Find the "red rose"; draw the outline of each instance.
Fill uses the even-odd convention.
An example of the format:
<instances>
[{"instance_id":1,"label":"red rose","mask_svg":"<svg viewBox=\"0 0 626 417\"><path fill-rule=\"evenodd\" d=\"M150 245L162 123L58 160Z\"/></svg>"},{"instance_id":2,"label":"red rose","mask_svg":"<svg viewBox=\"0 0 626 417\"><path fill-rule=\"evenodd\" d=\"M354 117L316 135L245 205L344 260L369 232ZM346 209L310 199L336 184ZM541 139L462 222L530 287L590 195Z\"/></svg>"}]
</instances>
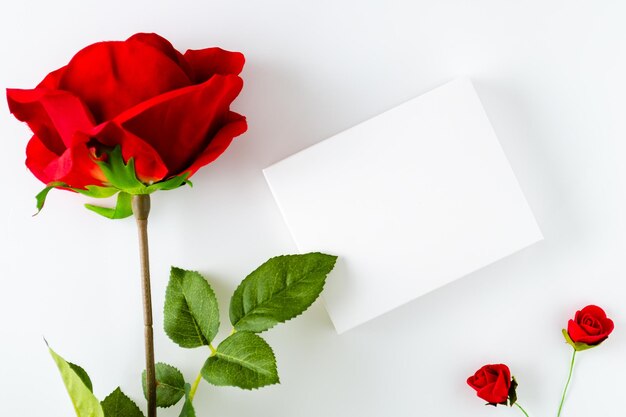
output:
<instances>
[{"instance_id":1,"label":"red rose","mask_svg":"<svg viewBox=\"0 0 626 417\"><path fill-rule=\"evenodd\" d=\"M581 346L580 350L586 346L596 346L606 340L614 328L614 324L612 320L608 318L604 310L596 305L590 305L585 307L581 310L576 312L574 320L569 320L567 331L567 335L572 342Z\"/></svg>"},{"instance_id":2,"label":"red rose","mask_svg":"<svg viewBox=\"0 0 626 417\"><path fill-rule=\"evenodd\" d=\"M472 376L467 379L467 384L477 391L477 396L482 399L493 405L501 404L506 405L509 398L511 406L516 400L515 392L516 384L514 379L512 379L508 366L501 364L490 364L482 367Z\"/></svg>"},{"instance_id":3,"label":"red rose","mask_svg":"<svg viewBox=\"0 0 626 417\"><path fill-rule=\"evenodd\" d=\"M95 43L78 52L67 65L51 73L33 90L7 89L7 97L10 109L16 118L27 123L34 133L27 147L27 166L39 180L47 184L54 182L62 183L64 188L85 189L88 185L108 186L110 181L97 162L106 158L113 148L119 147L124 161L133 158L136 177L146 185L185 174L189 177L201 167L215 160L229 145L233 139L247 129L245 118L228 109L241 90L243 81L238 76L244 64L244 55L215 48L191 50L181 54L165 39L155 34L139 33L126 40Z\"/></svg>"}]
</instances>

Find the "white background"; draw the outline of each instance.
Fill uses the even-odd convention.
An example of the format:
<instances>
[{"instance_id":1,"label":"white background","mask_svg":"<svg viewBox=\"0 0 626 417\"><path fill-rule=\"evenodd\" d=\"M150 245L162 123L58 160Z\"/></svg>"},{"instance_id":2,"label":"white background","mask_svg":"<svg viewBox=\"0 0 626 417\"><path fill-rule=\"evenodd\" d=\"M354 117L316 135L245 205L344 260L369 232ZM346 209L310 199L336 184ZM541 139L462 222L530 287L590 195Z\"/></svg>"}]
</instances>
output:
<instances>
[{"instance_id":1,"label":"white background","mask_svg":"<svg viewBox=\"0 0 626 417\"><path fill-rule=\"evenodd\" d=\"M618 1L423 1L305 0L240 1L55 1L3 2L0 8L0 86L29 88L87 44L106 39L122 39L138 31L154 31L166 36L181 50L216 45L246 53L245 88L233 109L247 115L250 128L219 160L194 176L195 188L155 194L150 227L157 359L177 365L192 381L209 351L183 351L164 337L160 312L170 264L201 271L211 280L226 315L230 293L246 274L270 256L295 250L261 173L263 167L458 76L471 76L546 240L341 336L336 335L320 302L303 316L266 334L278 357L282 384L254 392L212 387L203 382L195 400L198 415L219 417L464 416L519 415L518 410L487 409L464 382L483 363L507 362L520 383L519 399L533 417L555 415L571 352L559 332L576 309L593 302L606 308L616 323L616 331L602 347L582 354L563 416L623 416L626 339L626 223L626 77L626 3ZM118 385L143 406L139 380L143 360L142 327L134 221L108 221L83 209L83 197L53 190L43 213L33 219L34 196L42 187L23 165L28 129L9 116L4 100L0 100L0 176L2 183L0 238L0 416L73 416L72 408L43 341L43 335L61 355L86 367L95 383L95 392L101 399ZM177 410L160 411L160 417L177 416Z\"/></svg>"}]
</instances>

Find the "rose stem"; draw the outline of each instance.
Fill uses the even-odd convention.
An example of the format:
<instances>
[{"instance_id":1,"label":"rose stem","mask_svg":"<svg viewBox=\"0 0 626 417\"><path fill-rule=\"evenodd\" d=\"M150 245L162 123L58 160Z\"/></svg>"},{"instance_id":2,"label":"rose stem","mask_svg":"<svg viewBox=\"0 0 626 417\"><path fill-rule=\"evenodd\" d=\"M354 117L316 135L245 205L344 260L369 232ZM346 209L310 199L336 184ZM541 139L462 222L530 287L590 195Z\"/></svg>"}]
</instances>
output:
<instances>
[{"instance_id":1,"label":"rose stem","mask_svg":"<svg viewBox=\"0 0 626 417\"><path fill-rule=\"evenodd\" d=\"M196 392L200 382L201 382L202 376L202 375L203 374L199 373L196 378L192 386L191 387L189 395L189 401L193 401Z\"/></svg>"},{"instance_id":2,"label":"rose stem","mask_svg":"<svg viewBox=\"0 0 626 417\"><path fill-rule=\"evenodd\" d=\"M141 273L143 305L144 323L144 333L146 368L146 394L148 406L148 417L156 417L156 389L154 352L151 293L149 263L149 257L147 227L148 217L150 210L150 196L146 194L144 195L134 195L132 199L132 209L138 227Z\"/></svg>"},{"instance_id":3,"label":"rose stem","mask_svg":"<svg viewBox=\"0 0 626 417\"><path fill-rule=\"evenodd\" d=\"M558 417L561 415L561 411L565 400L566 395L571 379L574 366L575 362L576 352L578 352L574 349L570 365L568 377L562 396L558 411L557 416Z\"/></svg>"},{"instance_id":4,"label":"rose stem","mask_svg":"<svg viewBox=\"0 0 626 417\"><path fill-rule=\"evenodd\" d=\"M523 413L526 417L529 417L529 415L522 406L517 403L515 403L515 406L519 408Z\"/></svg>"},{"instance_id":5,"label":"rose stem","mask_svg":"<svg viewBox=\"0 0 626 417\"><path fill-rule=\"evenodd\" d=\"M190 389L189 397L189 401L192 402L195 396L197 389L202 378L202 374L200 370L193 384ZM216 355L216 351L215 347L211 344L209 344L209 347L211 351L211 353L210 357L214 356ZM234 328L232 333L230 334L234 333Z\"/></svg>"}]
</instances>

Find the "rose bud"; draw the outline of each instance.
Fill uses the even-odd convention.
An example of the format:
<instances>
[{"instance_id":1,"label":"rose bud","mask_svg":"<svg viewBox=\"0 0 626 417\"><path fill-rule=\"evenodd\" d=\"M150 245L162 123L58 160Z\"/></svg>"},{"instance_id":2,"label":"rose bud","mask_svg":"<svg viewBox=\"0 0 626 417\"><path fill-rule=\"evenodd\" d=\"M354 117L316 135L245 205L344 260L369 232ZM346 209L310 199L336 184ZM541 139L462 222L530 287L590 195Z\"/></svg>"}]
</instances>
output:
<instances>
[{"instance_id":1,"label":"rose bud","mask_svg":"<svg viewBox=\"0 0 626 417\"><path fill-rule=\"evenodd\" d=\"M467 379L467 384L475 390L478 397L486 401L490 405L507 405L507 400L509 401L508 405L513 406L517 399L515 390L517 386L515 379L511 377L510 370L507 365L501 364L490 364L482 367L472 376Z\"/></svg>"},{"instance_id":2,"label":"rose bud","mask_svg":"<svg viewBox=\"0 0 626 417\"><path fill-rule=\"evenodd\" d=\"M603 309L594 305L589 305L576 312L574 319L569 319L567 330L563 329L563 334L567 342L577 351L585 350L596 346L606 340L614 328L614 322L608 317Z\"/></svg>"}]
</instances>

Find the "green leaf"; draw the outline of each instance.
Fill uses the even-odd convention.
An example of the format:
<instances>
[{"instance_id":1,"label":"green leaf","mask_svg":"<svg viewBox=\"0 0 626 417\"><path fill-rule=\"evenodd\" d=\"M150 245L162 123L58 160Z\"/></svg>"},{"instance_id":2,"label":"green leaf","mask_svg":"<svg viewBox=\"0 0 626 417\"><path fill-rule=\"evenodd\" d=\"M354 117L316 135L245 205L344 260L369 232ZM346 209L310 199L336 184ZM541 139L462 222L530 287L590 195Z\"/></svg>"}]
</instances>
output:
<instances>
[{"instance_id":1,"label":"green leaf","mask_svg":"<svg viewBox=\"0 0 626 417\"><path fill-rule=\"evenodd\" d=\"M185 390L185 401L180 413L179 417L196 417L195 411L192 403L192 399L190 397L190 392L191 388L190 384L185 384L184 388Z\"/></svg>"},{"instance_id":2,"label":"green leaf","mask_svg":"<svg viewBox=\"0 0 626 417\"><path fill-rule=\"evenodd\" d=\"M83 368L78 365L68 362L68 364L70 367L77 375L85 385L92 393L93 391L93 385L91 380L87 373Z\"/></svg>"},{"instance_id":3,"label":"green leaf","mask_svg":"<svg viewBox=\"0 0 626 417\"><path fill-rule=\"evenodd\" d=\"M184 270L176 267L172 267L169 281L166 292L164 311L164 330L172 341L185 348L192 348L210 344L219 329L219 310L216 296L208 282L197 272Z\"/></svg>"},{"instance_id":4,"label":"green leaf","mask_svg":"<svg viewBox=\"0 0 626 417\"><path fill-rule=\"evenodd\" d=\"M104 412L98 400L86 385L81 378L67 362L50 348L48 349L55 362L61 374L62 379L73 404L77 417L104 417Z\"/></svg>"},{"instance_id":5,"label":"green leaf","mask_svg":"<svg viewBox=\"0 0 626 417\"><path fill-rule=\"evenodd\" d=\"M237 331L263 332L277 324L291 319L303 313L318 297L323 289L327 275L334 267L337 257L320 253L310 253L301 255L285 255L272 258L259 267L244 279L235 291L231 299L230 308L230 320Z\"/></svg>"},{"instance_id":6,"label":"green leaf","mask_svg":"<svg viewBox=\"0 0 626 417\"><path fill-rule=\"evenodd\" d=\"M599 345L590 345L583 343L578 342L574 342L569 335L566 329L562 329L562 332L565 339L567 343L571 345L576 351L582 351L594 348L598 346Z\"/></svg>"},{"instance_id":7,"label":"green leaf","mask_svg":"<svg viewBox=\"0 0 626 417\"><path fill-rule=\"evenodd\" d=\"M185 393L184 389L185 385L184 377L180 371L173 366L163 363L155 363L156 380L157 384L156 389L156 403L158 407L166 408L175 405L183 397ZM145 369L142 375L142 383L144 395L147 400L146 373Z\"/></svg>"},{"instance_id":8,"label":"green leaf","mask_svg":"<svg viewBox=\"0 0 626 417\"><path fill-rule=\"evenodd\" d=\"M201 371L202 377L210 383L219 386L234 386L245 389L254 389L273 384L279 382L275 357L271 347L258 335L247 332L237 332L225 339L218 347L214 355L208 358Z\"/></svg>"},{"instance_id":9,"label":"green leaf","mask_svg":"<svg viewBox=\"0 0 626 417\"><path fill-rule=\"evenodd\" d=\"M137 405L127 396L123 393L119 387L102 401L102 408L104 411L104 416L109 417L144 417L144 415Z\"/></svg>"},{"instance_id":10,"label":"green leaf","mask_svg":"<svg viewBox=\"0 0 626 417\"><path fill-rule=\"evenodd\" d=\"M41 191L36 195L36 204L37 212L33 216L37 215L42 209L45 203L48 194L53 188L66 186L66 184L62 182L51 182Z\"/></svg>"},{"instance_id":11,"label":"green leaf","mask_svg":"<svg viewBox=\"0 0 626 417\"><path fill-rule=\"evenodd\" d=\"M178 188L183 185L185 185L190 174L189 172L188 172L181 175L173 177L165 181L158 182L151 185L147 187L147 192L151 193L158 190L172 190Z\"/></svg>"},{"instance_id":12,"label":"green leaf","mask_svg":"<svg viewBox=\"0 0 626 417\"><path fill-rule=\"evenodd\" d=\"M107 180L108 184L116 188L132 195L137 194L146 194L147 187L137 178L135 170L133 157L125 163L122 155L121 148L118 146L108 153L108 161L98 161L97 163L101 169Z\"/></svg>"},{"instance_id":13,"label":"green leaf","mask_svg":"<svg viewBox=\"0 0 626 417\"><path fill-rule=\"evenodd\" d=\"M115 188L111 187L104 187L92 185L87 185L85 189L79 189L73 188L73 190L83 195L93 198L107 198L112 196L118 192L119 190Z\"/></svg>"},{"instance_id":14,"label":"green leaf","mask_svg":"<svg viewBox=\"0 0 626 417\"><path fill-rule=\"evenodd\" d=\"M132 196L125 192L120 192L118 195L116 204L115 208L108 208L89 204L85 204L86 208L99 214L110 219L122 219L128 217L132 215L132 208L131 204Z\"/></svg>"}]
</instances>

